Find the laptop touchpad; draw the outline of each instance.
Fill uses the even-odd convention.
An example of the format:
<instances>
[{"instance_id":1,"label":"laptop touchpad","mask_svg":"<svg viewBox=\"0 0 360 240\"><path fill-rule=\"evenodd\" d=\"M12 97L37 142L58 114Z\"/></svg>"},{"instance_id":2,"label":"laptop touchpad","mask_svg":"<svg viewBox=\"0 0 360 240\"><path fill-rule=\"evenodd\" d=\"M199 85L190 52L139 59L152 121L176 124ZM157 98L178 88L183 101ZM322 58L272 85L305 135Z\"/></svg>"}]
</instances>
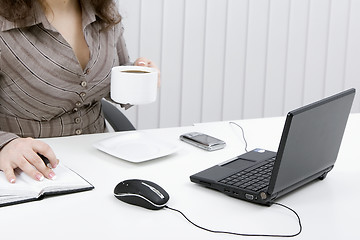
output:
<instances>
[{"instance_id":1,"label":"laptop touchpad","mask_svg":"<svg viewBox=\"0 0 360 240\"><path fill-rule=\"evenodd\" d=\"M249 167L255 164L258 162L270 159L276 156L276 152L260 149L255 149L239 156L235 159L233 161L227 162L220 166L225 167L237 169L241 170Z\"/></svg>"},{"instance_id":2,"label":"laptop touchpad","mask_svg":"<svg viewBox=\"0 0 360 240\"><path fill-rule=\"evenodd\" d=\"M236 159L223 165L220 166L225 167L231 168L238 169L240 170L251 166L254 165L254 161L251 161L243 159Z\"/></svg>"}]
</instances>

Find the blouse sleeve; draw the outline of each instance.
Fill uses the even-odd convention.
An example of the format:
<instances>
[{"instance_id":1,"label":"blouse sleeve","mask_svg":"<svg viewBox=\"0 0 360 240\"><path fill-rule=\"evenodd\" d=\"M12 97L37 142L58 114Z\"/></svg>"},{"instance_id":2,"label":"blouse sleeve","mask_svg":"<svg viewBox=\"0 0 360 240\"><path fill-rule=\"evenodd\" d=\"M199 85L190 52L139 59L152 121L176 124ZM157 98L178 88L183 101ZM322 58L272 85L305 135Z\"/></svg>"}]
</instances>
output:
<instances>
[{"instance_id":1,"label":"blouse sleeve","mask_svg":"<svg viewBox=\"0 0 360 240\"><path fill-rule=\"evenodd\" d=\"M131 63L130 60L130 59L126 45L125 40L123 36L124 28L122 23L120 23L116 26L115 27L115 38L117 39L116 44L116 51L118 56L119 64L120 66L125 65L133 65L132 61ZM130 104L124 104L120 103L120 105L120 106L126 110L128 109L133 106ZM119 103L114 102L110 97L110 92L109 95L105 97L105 99L113 103L119 104Z\"/></svg>"},{"instance_id":2,"label":"blouse sleeve","mask_svg":"<svg viewBox=\"0 0 360 240\"><path fill-rule=\"evenodd\" d=\"M122 23L119 23L116 27L116 36L117 38L116 49L119 61L119 65L132 65L132 63L130 61L130 59L125 41L123 34L124 32L124 28Z\"/></svg>"},{"instance_id":3,"label":"blouse sleeve","mask_svg":"<svg viewBox=\"0 0 360 240\"><path fill-rule=\"evenodd\" d=\"M0 131L0 150L8 143L12 140L13 140L20 137L16 135L17 134L6 132Z\"/></svg>"},{"instance_id":4,"label":"blouse sleeve","mask_svg":"<svg viewBox=\"0 0 360 240\"><path fill-rule=\"evenodd\" d=\"M7 132L1 131L0 132L0 150L9 142L14 139L19 138L17 137L20 137L15 134ZM0 48L0 61L2 61L1 52L1 45ZM0 82L2 77L1 76L1 72L0 75ZM1 70L1 62L0 64L0 72Z\"/></svg>"}]
</instances>

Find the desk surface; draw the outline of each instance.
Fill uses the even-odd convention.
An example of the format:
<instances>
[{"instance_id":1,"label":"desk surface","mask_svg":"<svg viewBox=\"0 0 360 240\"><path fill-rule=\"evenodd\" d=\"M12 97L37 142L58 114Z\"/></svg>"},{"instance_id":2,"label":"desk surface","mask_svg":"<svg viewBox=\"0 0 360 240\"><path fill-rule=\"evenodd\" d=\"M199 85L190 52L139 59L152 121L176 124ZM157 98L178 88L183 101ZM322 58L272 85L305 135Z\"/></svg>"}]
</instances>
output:
<instances>
[{"instance_id":1,"label":"desk surface","mask_svg":"<svg viewBox=\"0 0 360 240\"><path fill-rule=\"evenodd\" d=\"M95 149L91 144L106 138L123 133L110 133L47 139L43 139L52 146L58 157L62 162L76 171L94 185L95 189L91 191L49 198L43 200L8 207L0 208L0 239L33 239L38 238L61 239L215 239L240 239L236 236L210 233L196 228L190 224L179 214L166 209L153 211L119 202L113 195L113 190L116 184L125 179L138 178L154 181L164 188L170 195L169 206L181 210L192 220L200 225L213 229L245 233L290 234L297 232L298 227L296 218L292 213L278 206L264 207L229 197L219 192L202 187L190 182L189 176L197 172L243 153L244 147L240 129L226 122L197 124L187 127L148 130L144 131L179 144L181 148L178 152L169 156L142 163L131 163L108 155ZM359 147L360 137L360 114L351 114L335 168L324 181L317 181L278 200L297 211L301 217L304 230L296 239L353 239L359 235L357 231L359 210L358 201L360 194L357 185L360 181ZM258 147L276 151L280 139L285 117L235 121L244 128L249 150ZM226 148L213 152L207 152L189 145L178 140L179 135L191 131L201 131L227 141Z\"/></svg>"}]
</instances>

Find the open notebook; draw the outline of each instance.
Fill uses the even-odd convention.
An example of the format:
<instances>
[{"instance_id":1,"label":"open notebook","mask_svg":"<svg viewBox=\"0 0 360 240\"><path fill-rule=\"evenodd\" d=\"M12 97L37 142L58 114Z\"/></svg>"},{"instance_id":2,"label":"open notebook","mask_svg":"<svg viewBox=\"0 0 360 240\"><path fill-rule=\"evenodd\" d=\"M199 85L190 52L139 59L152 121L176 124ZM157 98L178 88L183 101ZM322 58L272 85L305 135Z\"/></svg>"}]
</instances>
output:
<instances>
[{"instance_id":1,"label":"open notebook","mask_svg":"<svg viewBox=\"0 0 360 240\"><path fill-rule=\"evenodd\" d=\"M54 170L56 174L57 178L54 180L45 179L39 182L33 179L21 171L16 171L16 183L12 184L8 182L3 172L0 170L0 207L10 205L17 204L30 201L39 200L48 195L58 195L77 192L90 190L95 187L75 172L60 163Z\"/></svg>"}]
</instances>

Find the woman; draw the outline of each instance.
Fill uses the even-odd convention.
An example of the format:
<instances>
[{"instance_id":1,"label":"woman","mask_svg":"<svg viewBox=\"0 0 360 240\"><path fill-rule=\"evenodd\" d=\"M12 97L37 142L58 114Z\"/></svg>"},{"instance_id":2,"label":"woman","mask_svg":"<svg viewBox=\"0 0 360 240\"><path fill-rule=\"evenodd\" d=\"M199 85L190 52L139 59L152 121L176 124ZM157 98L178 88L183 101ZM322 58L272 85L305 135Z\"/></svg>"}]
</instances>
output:
<instances>
[{"instance_id":1,"label":"woman","mask_svg":"<svg viewBox=\"0 0 360 240\"><path fill-rule=\"evenodd\" d=\"M50 162L53 169L59 162L52 150L46 143L32 138L63 136L103 132L105 128L103 115L101 109L101 98L109 96L110 72L113 66L130 64L127 50L122 34L121 18L113 1L108 0L0 0L0 121L0 168L5 174L9 182L14 183L16 179L14 169L19 168L36 180L40 181L45 178L53 179L56 175L51 168L46 167L39 154L46 156ZM157 68L151 61L145 58L138 58L134 64Z\"/></svg>"}]
</instances>

